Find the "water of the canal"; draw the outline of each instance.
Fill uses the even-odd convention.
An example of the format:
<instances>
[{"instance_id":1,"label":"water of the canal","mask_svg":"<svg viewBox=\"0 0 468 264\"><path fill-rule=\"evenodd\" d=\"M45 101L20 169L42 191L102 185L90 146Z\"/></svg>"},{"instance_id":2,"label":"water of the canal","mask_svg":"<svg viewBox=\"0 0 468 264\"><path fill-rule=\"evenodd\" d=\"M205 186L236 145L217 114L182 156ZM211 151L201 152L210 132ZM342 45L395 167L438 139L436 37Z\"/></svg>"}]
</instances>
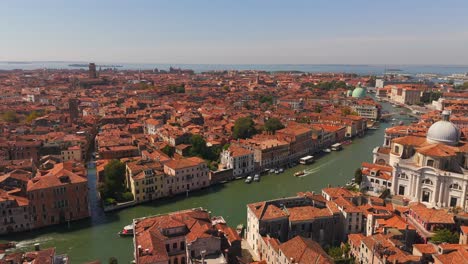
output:
<instances>
[{"instance_id":1,"label":"water of the canal","mask_svg":"<svg viewBox=\"0 0 468 264\"><path fill-rule=\"evenodd\" d=\"M133 259L133 246L131 238L119 238L116 233L124 226L132 222L134 218L158 214L190 208L203 207L211 211L213 215L222 215L231 227L246 222L246 204L259 201L294 195L300 191L318 191L329 184L334 186L343 185L353 177L354 172L363 161L372 161L372 149L383 143L384 130L392 124L383 122L378 130L368 130L366 137L354 139L352 144L344 147L342 151L331 153L321 157L313 164L306 166L298 166L287 170L281 174L273 174L262 177L259 183L246 184L241 180L213 187L194 193L190 193L188 197L183 196L141 205L116 212L105 214L94 208L91 219L71 223L70 225L56 226L35 231L10 235L1 239L17 241L20 248L31 249L35 243L40 243L41 248L56 247L57 253L67 253L73 263L82 263L87 261L96 260L107 262L110 257L116 257L120 263L130 263ZM298 178L293 176L294 172L304 169L311 172L304 177ZM389 103L382 103L385 111L398 112L403 109L394 109ZM401 116L397 113L394 117L407 123L411 120L406 116ZM94 169L89 170L90 185L94 183ZM95 208L95 201L90 205ZM89 195L95 195L94 191Z\"/></svg>"}]
</instances>

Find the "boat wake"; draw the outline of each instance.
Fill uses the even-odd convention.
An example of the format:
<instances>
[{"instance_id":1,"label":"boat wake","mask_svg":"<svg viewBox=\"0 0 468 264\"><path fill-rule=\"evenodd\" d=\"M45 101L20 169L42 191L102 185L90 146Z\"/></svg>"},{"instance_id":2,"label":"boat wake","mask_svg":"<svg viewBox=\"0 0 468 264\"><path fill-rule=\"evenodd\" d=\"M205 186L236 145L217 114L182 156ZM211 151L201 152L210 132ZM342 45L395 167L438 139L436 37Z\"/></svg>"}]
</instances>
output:
<instances>
[{"instance_id":1,"label":"boat wake","mask_svg":"<svg viewBox=\"0 0 468 264\"><path fill-rule=\"evenodd\" d=\"M42 237L40 238L33 239L29 240L26 240L20 241L16 243L16 248L25 248L32 247L37 243L42 243L52 241L55 239L51 237Z\"/></svg>"},{"instance_id":2,"label":"boat wake","mask_svg":"<svg viewBox=\"0 0 468 264\"><path fill-rule=\"evenodd\" d=\"M305 170L303 171L305 172L304 175L299 176L299 178L305 177L309 175L314 174L320 171L322 167L324 167L334 162L336 160L334 159L332 160L330 160L318 166L311 169Z\"/></svg>"}]
</instances>

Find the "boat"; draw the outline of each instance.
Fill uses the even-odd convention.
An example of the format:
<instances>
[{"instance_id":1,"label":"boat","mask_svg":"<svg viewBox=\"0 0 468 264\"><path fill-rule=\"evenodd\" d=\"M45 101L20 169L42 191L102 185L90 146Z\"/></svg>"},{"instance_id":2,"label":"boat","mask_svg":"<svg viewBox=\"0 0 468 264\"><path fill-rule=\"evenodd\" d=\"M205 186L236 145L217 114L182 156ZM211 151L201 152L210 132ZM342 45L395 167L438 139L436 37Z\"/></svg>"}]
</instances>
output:
<instances>
[{"instance_id":1,"label":"boat","mask_svg":"<svg viewBox=\"0 0 468 264\"><path fill-rule=\"evenodd\" d=\"M279 173L283 173L284 171L284 169L283 168L279 168Z\"/></svg>"},{"instance_id":2,"label":"boat","mask_svg":"<svg viewBox=\"0 0 468 264\"><path fill-rule=\"evenodd\" d=\"M344 145L348 145L352 143L352 140L346 140L341 143Z\"/></svg>"},{"instance_id":3,"label":"boat","mask_svg":"<svg viewBox=\"0 0 468 264\"><path fill-rule=\"evenodd\" d=\"M406 115L406 112L402 111L400 111L399 114L402 115Z\"/></svg>"},{"instance_id":4,"label":"boat","mask_svg":"<svg viewBox=\"0 0 468 264\"><path fill-rule=\"evenodd\" d=\"M245 183L251 183L252 181L252 176L248 176L245 181Z\"/></svg>"},{"instance_id":5,"label":"boat","mask_svg":"<svg viewBox=\"0 0 468 264\"><path fill-rule=\"evenodd\" d=\"M300 159L299 163L305 165L313 162L314 161L314 157L309 155L310 156L306 156Z\"/></svg>"},{"instance_id":6,"label":"boat","mask_svg":"<svg viewBox=\"0 0 468 264\"><path fill-rule=\"evenodd\" d=\"M403 121L399 121L399 123L398 123L400 126L405 124L404 123Z\"/></svg>"},{"instance_id":7,"label":"boat","mask_svg":"<svg viewBox=\"0 0 468 264\"><path fill-rule=\"evenodd\" d=\"M238 226L237 224L236 231L237 232L239 236L241 236L244 228L244 225L243 224L239 224Z\"/></svg>"},{"instance_id":8,"label":"boat","mask_svg":"<svg viewBox=\"0 0 468 264\"><path fill-rule=\"evenodd\" d=\"M275 174L279 174L279 170L277 169L275 169L274 172Z\"/></svg>"},{"instance_id":9,"label":"boat","mask_svg":"<svg viewBox=\"0 0 468 264\"><path fill-rule=\"evenodd\" d=\"M336 151L342 150L342 144L340 143L336 143L331 146L331 150Z\"/></svg>"},{"instance_id":10,"label":"boat","mask_svg":"<svg viewBox=\"0 0 468 264\"><path fill-rule=\"evenodd\" d=\"M305 173L304 169L303 171L299 171L294 174L294 176L297 176L295 177L301 176L305 174Z\"/></svg>"},{"instance_id":11,"label":"boat","mask_svg":"<svg viewBox=\"0 0 468 264\"><path fill-rule=\"evenodd\" d=\"M123 236L133 236L134 232L133 227L133 225L129 225L125 226L122 230L122 231L119 232L118 235Z\"/></svg>"},{"instance_id":12,"label":"boat","mask_svg":"<svg viewBox=\"0 0 468 264\"><path fill-rule=\"evenodd\" d=\"M255 174L253 178L254 183L255 182L259 182L260 180L260 175L259 174Z\"/></svg>"},{"instance_id":13,"label":"boat","mask_svg":"<svg viewBox=\"0 0 468 264\"><path fill-rule=\"evenodd\" d=\"M331 151L331 149L328 148L321 150L326 153L330 153Z\"/></svg>"}]
</instances>

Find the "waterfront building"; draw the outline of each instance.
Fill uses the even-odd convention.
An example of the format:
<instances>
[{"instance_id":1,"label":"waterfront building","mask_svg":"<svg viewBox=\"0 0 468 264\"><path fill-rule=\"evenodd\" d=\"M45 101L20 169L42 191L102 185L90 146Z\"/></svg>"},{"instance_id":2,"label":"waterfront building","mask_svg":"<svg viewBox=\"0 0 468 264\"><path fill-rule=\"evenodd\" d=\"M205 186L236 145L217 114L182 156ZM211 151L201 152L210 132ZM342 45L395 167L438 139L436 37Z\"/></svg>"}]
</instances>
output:
<instances>
[{"instance_id":1,"label":"waterfront building","mask_svg":"<svg viewBox=\"0 0 468 264\"><path fill-rule=\"evenodd\" d=\"M236 177L248 175L254 171L254 154L252 151L242 147L232 145L227 149L221 152L220 162L224 169L232 169L233 171L232 173L234 177Z\"/></svg>"},{"instance_id":2,"label":"waterfront building","mask_svg":"<svg viewBox=\"0 0 468 264\"><path fill-rule=\"evenodd\" d=\"M267 237L276 239L280 243L284 243L292 239L297 236L300 236L311 239L322 245L337 245L342 238L342 224L340 211L332 204L327 203L323 197L312 193L308 193L292 197L254 203L247 205L247 227L245 236L248 244L258 256L262 257L262 245L266 245L264 241Z\"/></svg>"},{"instance_id":3,"label":"waterfront building","mask_svg":"<svg viewBox=\"0 0 468 264\"><path fill-rule=\"evenodd\" d=\"M420 103L420 101L423 90L422 91L423 86L418 85L418 86L413 85L409 86L405 85L392 85L391 87L390 100L396 103L408 105L412 105Z\"/></svg>"},{"instance_id":4,"label":"waterfront building","mask_svg":"<svg viewBox=\"0 0 468 264\"><path fill-rule=\"evenodd\" d=\"M24 251L18 251L6 253L2 253L0 256L0 263L9 263L14 264L25 263L44 264L48 263L61 264L67 264L71 262L67 254L57 254L55 248L50 248L41 250L39 245L37 244L34 251L22 252Z\"/></svg>"},{"instance_id":5,"label":"waterfront building","mask_svg":"<svg viewBox=\"0 0 468 264\"><path fill-rule=\"evenodd\" d=\"M163 166L160 162L151 160L147 160L140 158L136 160L130 161L126 163L126 181L127 187L132 193L134 197L134 201L137 203L154 200L165 196L164 187L165 183L164 178L164 173Z\"/></svg>"},{"instance_id":6,"label":"waterfront building","mask_svg":"<svg viewBox=\"0 0 468 264\"><path fill-rule=\"evenodd\" d=\"M2 189L0 189L0 234L4 234L17 232L26 231L31 229L31 223L29 215L29 201L27 198L15 195L13 195Z\"/></svg>"},{"instance_id":7,"label":"waterfront building","mask_svg":"<svg viewBox=\"0 0 468 264\"><path fill-rule=\"evenodd\" d=\"M255 137L251 139L241 140L238 144L254 152L254 156L255 168L261 170L267 168L275 168L286 165L289 161L289 143L287 142L271 138L265 138Z\"/></svg>"},{"instance_id":8,"label":"waterfront building","mask_svg":"<svg viewBox=\"0 0 468 264\"><path fill-rule=\"evenodd\" d=\"M240 256L241 240L240 236L232 228L228 227L222 217L211 217L210 212L202 208L192 209L159 215L136 219L133 220L134 234L134 251L135 263L139 264L152 263L182 264L203 263L214 263L219 264L228 263L228 260L235 261L235 257Z\"/></svg>"},{"instance_id":9,"label":"waterfront building","mask_svg":"<svg viewBox=\"0 0 468 264\"><path fill-rule=\"evenodd\" d=\"M431 207L443 208L444 207L459 207L466 211L468 210L466 199L468 184L468 157L467 144L460 141L460 131L455 125L448 121L449 117L449 113L443 112L443 120L434 123L429 129L426 137L412 136L407 136L396 138L391 140L390 151L388 155L382 153L378 153L379 159L386 160L393 170L390 191L392 195L401 195L413 201L421 202Z\"/></svg>"},{"instance_id":10,"label":"waterfront building","mask_svg":"<svg viewBox=\"0 0 468 264\"><path fill-rule=\"evenodd\" d=\"M314 147L312 139L313 130L307 127L300 125L293 125L282 129L278 130L275 134L278 139L289 143L289 160L292 162L297 162L301 158L314 152Z\"/></svg>"},{"instance_id":11,"label":"waterfront building","mask_svg":"<svg viewBox=\"0 0 468 264\"><path fill-rule=\"evenodd\" d=\"M370 120L377 120L379 119L381 114L381 110L380 105L375 102L372 100L358 100L353 102L352 102L350 106L351 110L355 112L361 117L366 118Z\"/></svg>"},{"instance_id":12,"label":"waterfront building","mask_svg":"<svg viewBox=\"0 0 468 264\"><path fill-rule=\"evenodd\" d=\"M30 215L33 228L37 228L72 221L89 217L88 202L88 190L86 177L81 176L76 173L64 163L60 163L55 165L51 170L45 171L39 171L37 175L28 182L27 189L27 196L30 206Z\"/></svg>"},{"instance_id":13,"label":"waterfront building","mask_svg":"<svg viewBox=\"0 0 468 264\"><path fill-rule=\"evenodd\" d=\"M182 193L207 187L210 185L209 173L209 169L203 159L196 157L191 157L189 158L185 158L169 161L164 164L164 174L165 172L163 195L166 196L171 196L180 193Z\"/></svg>"}]
</instances>

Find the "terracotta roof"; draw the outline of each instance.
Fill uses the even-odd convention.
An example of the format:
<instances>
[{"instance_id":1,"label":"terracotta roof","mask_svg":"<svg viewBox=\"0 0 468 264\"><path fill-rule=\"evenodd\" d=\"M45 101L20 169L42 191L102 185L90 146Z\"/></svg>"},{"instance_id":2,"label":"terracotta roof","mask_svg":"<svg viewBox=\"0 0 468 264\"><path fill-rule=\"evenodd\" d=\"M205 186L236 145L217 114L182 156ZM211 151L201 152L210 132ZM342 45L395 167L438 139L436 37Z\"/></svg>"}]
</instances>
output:
<instances>
[{"instance_id":1,"label":"terracotta roof","mask_svg":"<svg viewBox=\"0 0 468 264\"><path fill-rule=\"evenodd\" d=\"M332 258L326 254L326 252L322 249L318 243L312 240L304 238L300 236L297 236L280 245L280 249L287 258L291 260L291 262L301 264L320 263L325 264L329 263L333 263Z\"/></svg>"}]
</instances>

